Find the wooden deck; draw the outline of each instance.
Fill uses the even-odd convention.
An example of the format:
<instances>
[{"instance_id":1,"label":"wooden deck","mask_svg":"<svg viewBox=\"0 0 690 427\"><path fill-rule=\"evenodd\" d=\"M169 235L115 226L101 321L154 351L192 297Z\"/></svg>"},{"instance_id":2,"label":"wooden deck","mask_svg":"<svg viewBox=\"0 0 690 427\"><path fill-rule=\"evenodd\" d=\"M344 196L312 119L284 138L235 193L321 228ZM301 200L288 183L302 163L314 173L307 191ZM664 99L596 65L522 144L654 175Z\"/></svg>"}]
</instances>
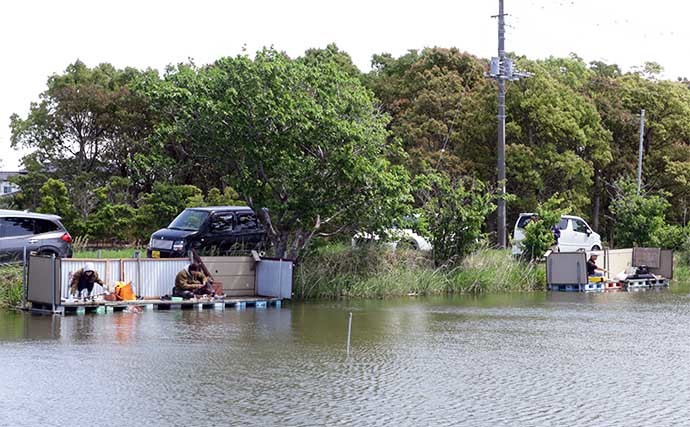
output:
<instances>
[{"instance_id":1,"label":"wooden deck","mask_svg":"<svg viewBox=\"0 0 690 427\"><path fill-rule=\"evenodd\" d=\"M144 309L169 310L174 309L190 310L199 309L223 309L230 307L241 309L248 307L262 308L271 306L280 307L282 303L282 299L278 298L264 297L228 297L221 299L205 299L177 301L154 299L147 299L127 301L75 301L69 302L65 301L61 303L59 311L65 314L108 312L108 311L115 312L125 311L128 307L140 307ZM32 307L32 311L44 311L49 310L52 308L39 306Z\"/></svg>"}]
</instances>

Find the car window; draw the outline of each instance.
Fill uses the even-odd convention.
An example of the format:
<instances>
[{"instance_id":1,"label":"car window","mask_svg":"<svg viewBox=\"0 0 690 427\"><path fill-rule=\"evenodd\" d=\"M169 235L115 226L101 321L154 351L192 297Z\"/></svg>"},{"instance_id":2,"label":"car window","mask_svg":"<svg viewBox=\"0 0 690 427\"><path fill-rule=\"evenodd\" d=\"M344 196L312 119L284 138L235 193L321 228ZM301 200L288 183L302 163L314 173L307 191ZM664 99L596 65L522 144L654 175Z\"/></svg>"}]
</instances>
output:
<instances>
[{"instance_id":1,"label":"car window","mask_svg":"<svg viewBox=\"0 0 690 427\"><path fill-rule=\"evenodd\" d=\"M518 222L516 226L516 228L519 228L524 229L532 218L533 218L533 215L524 215L520 217L519 216Z\"/></svg>"},{"instance_id":2,"label":"car window","mask_svg":"<svg viewBox=\"0 0 690 427\"><path fill-rule=\"evenodd\" d=\"M228 232L233 230L234 214L232 213L222 213L213 216L211 222L211 231L215 233L221 233Z\"/></svg>"},{"instance_id":3,"label":"car window","mask_svg":"<svg viewBox=\"0 0 690 427\"><path fill-rule=\"evenodd\" d=\"M49 220L41 219L35 219L35 233L38 234L53 232L57 231L61 231L61 227Z\"/></svg>"},{"instance_id":4,"label":"car window","mask_svg":"<svg viewBox=\"0 0 690 427\"><path fill-rule=\"evenodd\" d=\"M34 220L30 218L12 217L7 217L3 218L0 218L0 227L2 230L2 237L15 237L35 234L34 233Z\"/></svg>"},{"instance_id":5,"label":"car window","mask_svg":"<svg viewBox=\"0 0 690 427\"><path fill-rule=\"evenodd\" d=\"M172 223L167 227L170 229L182 230L187 231L198 231L205 220L209 214L208 212L196 210L186 209L174 219Z\"/></svg>"},{"instance_id":6,"label":"car window","mask_svg":"<svg viewBox=\"0 0 690 427\"><path fill-rule=\"evenodd\" d=\"M573 228L575 232L584 233L588 233L589 229L586 224L583 221L575 219L571 221L573 221Z\"/></svg>"},{"instance_id":7,"label":"car window","mask_svg":"<svg viewBox=\"0 0 690 427\"><path fill-rule=\"evenodd\" d=\"M238 220L239 228L243 230L252 230L258 228L258 221L256 217L253 213L243 213L238 215Z\"/></svg>"},{"instance_id":8,"label":"car window","mask_svg":"<svg viewBox=\"0 0 690 427\"><path fill-rule=\"evenodd\" d=\"M567 229L568 221L568 219L566 218L562 218L558 224L558 226L557 224L558 229L563 230Z\"/></svg>"}]
</instances>

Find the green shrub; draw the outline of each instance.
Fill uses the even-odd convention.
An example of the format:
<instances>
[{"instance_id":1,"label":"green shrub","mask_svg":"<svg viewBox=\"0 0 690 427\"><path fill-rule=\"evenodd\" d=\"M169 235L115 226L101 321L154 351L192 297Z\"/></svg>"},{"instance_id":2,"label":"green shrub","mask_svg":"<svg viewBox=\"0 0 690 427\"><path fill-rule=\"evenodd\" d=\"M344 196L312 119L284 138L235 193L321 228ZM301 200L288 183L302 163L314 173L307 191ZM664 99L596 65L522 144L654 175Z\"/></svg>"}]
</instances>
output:
<instances>
[{"instance_id":1,"label":"green shrub","mask_svg":"<svg viewBox=\"0 0 690 427\"><path fill-rule=\"evenodd\" d=\"M539 260L549 248L554 245L555 241L552 229L559 222L560 218L567 210L559 208L564 202L557 194L537 206L534 216L525 227L525 237L521 243L522 247L522 258L527 261Z\"/></svg>"},{"instance_id":2,"label":"green shrub","mask_svg":"<svg viewBox=\"0 0 690 427\"><path fill-rule=\"evenodd\" d=\"M0 307L15 307L20 305L22 301L23 291L23 271L21 266L11 265L2 265L0 268Z\"/></svg>"},{"instance_id":3,"label":"green shrub","mask_svg":"<svg viewBox=\"0 0 690 427\"><path fill-rule=\"evenodd\" d=\"M419 194L425 203L421 214L433 247L432 255L436 265L453 264L476 249L486 238L483 228L486 222L487 216L495 210L496 206L493 202L495 197L480 180L472 181L452 180L446 175L438 173L434 173L418 178Z\"/></svg>"}]
</instances>

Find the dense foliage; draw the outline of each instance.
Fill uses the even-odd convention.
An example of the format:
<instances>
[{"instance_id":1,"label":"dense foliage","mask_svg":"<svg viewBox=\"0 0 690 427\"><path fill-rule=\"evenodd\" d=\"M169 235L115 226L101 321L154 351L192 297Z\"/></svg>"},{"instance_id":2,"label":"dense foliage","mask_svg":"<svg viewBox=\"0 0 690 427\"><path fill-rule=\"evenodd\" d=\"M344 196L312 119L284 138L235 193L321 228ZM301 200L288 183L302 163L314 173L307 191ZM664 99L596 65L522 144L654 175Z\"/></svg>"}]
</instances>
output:
<instances>
[{"instance_id":1,"label":"dense foliage","mask_svg":"<svg viewBox=\"0 0 690 427\"><path fill-rule=\"evenodd\" d=\"M522 248L522 258L528 261L538 260L542 258L546 251L556 245L556 238L554 229L560 221L561 215L567 213L568 209L562 209L563 201L557 194L546 201L538 205L534 212L534 215L524 228L525 230L525 239L521 242Z\"/></svg>"},{"instance_id":2,"label":"dense foliage","mask_svg":"<svg viewBox=\"0 0 690 427\"><path fill-rule=\"evenodd\" d=\"M496 153L496 83L484 76L489 62L457 49L430 48L395 57L388 54L374 55L372 72L360 73L346 53L331 45L292 59L273 49L217 60L203 67L190 63L170 66L162 76L153 70L117 69L107 63L90 68L79 60L48 80L46 89L25 116L11 116L12 145L34 150L22 161L27 174L15 178L23 191L2 206L59 213L74 235L125 241L145 241L151 231L169 222L183 207L207 204L247 204L259 212L277 255L297 258L318 239L335 235L348 236L356 230L382 231L414 211L420 212L428 235L434 242L437 263L462 258L496 229L493 213ZM516 65L534 77L507 84L507 190L515 197L508 202L509 223L521 212L535 212L557 193L569 207L568 213L583 215L605 240L618 246L656 244L674 248L685 244L690 185L690 88L686 80L676 82L659 79L660 66L649 63L624 74L615 64L588 63L573 54L566 58L529 59L515 56ZM634 175L637 165L639 111L646 110L642 196L637 196L621 178ZM545 245L546 233L541 229L534 244Z\"/></svg>"},{"instance_id":3,"label":"dense foliage","mask_svg":"<svg viewBox=\"0 0 690 427\"><path fill-rule=\"evenodd\" d=\"M495 210L494 197L480 181L466 183L459 180L451 181L447 176L436 173L425 175L419 191L424 202L421 211L421 216L431 243L433 247L432 255L436 265L441 265L463 257L475 250L485 239L484 226L487 216Z\"/></svg>"}]
</instances>

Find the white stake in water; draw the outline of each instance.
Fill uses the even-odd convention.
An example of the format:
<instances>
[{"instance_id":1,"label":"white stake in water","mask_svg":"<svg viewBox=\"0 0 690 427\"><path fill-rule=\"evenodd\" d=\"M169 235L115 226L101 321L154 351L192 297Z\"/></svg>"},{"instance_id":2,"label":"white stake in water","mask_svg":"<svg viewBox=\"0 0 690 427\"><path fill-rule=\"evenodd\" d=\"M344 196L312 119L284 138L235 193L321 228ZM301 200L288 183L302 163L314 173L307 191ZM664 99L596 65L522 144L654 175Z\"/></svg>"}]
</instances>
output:
<instances>
[{"instance_id":1,"label":"white stake in water","mask_svg":"<svg viewBox=\"0 0 690 427\"><path fill-rule=\"evenodd\" d=\"M348 325L347 344L347 354L349 357L350 349L350 344L351 330L352 316L352 312L350 312L349 315Z\"/></svg>"}]
</instances>

